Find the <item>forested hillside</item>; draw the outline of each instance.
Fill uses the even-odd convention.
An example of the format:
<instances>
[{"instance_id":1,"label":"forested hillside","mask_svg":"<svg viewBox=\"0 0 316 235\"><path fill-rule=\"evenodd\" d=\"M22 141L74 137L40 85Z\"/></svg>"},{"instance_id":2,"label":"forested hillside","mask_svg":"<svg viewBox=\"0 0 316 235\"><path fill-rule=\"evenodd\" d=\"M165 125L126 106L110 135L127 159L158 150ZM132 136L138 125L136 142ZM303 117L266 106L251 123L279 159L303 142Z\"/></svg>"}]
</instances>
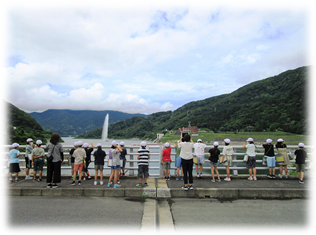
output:
<instances>
[{"instance_id":1,"label":"forested hillside","mask_svg":"<svg viewBox=\"0 0 316 235\"><path fill-rule=\"evenodd\" d=\"M45 144L47 139L51 137L52 132L44 130L36 121L33 117L9 103L5 102L5 107L6 105L7 111L6 126L7 130L5 134L5 138L8 144L12 144L14 142L21 144L26 144L26 139L31 138L35 141L39 139Z\"/></svg>"},{"instance_id":2,"label":"forested hillside","mask_svg":"<svg viewBox=\"0 0 316 235\"><path fill-rule=\"evenodd\" d=\"M211 130L215 132L224 131L272 131L281 130L288 132L299 134L306 133L307 129L307 91L308 67L301 67L294 70L289 70L278 75L248 84L231 93L218 96L199 101L191 102L179 108L173 112L161 112L150 115L146 118L139 117L135 117L125 121L120 121L109 126L109 138L131 138L135 137L155 139L157 132L161 132L166 129L170 130L188 126L189 120L192 126L197 126L201 129ZM102 129L94 132L95 138L100 138Z\"/></svg>"},{"instance_id":3,"label":"forested hillside","mask_svg":"<svg viewBox=\"0 0 316 235\"><path fill-rule=\"evenodd\" d=\"M135 116L147 117L143 114L130 114L122 112L116 111L106 110L102 111L82 110L55 110L51 109L40 113L34 112L29 114L35 118L38 123L44 128L58 133L62 136L76 136L103 126L106 114L109 114L109 124L114 123L121 120L125 120Z\"/></svg>"}]
</instances>

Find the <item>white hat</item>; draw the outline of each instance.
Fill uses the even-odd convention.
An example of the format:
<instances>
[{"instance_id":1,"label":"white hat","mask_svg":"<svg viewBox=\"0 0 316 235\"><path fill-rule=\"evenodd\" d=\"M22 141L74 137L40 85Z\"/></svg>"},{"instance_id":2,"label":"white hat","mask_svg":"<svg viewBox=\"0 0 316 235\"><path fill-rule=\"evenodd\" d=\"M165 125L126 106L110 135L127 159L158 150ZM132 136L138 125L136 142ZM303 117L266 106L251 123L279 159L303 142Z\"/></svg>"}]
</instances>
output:
<instances>
[{"instance_id":1,"label":"white hat","mask_svg":"<svg viewBox=\"0 0 316 235\"><path fill-rule=\"evenodd\" d=\"M304 143L299 143L299 145L297 145L301 148L304 148Z\"/></svg>"},{"instance_id":2,"label":"white hat","mask_svg":"<svg viewBox=\"0 0 316 235\"><path fill-rule=\"evenodd\" d=\"M78 142L74 142L74 146L78 146Z\"/></svg>"},{"instance_id":3,"label":"white hat","mask_svg":"<svg viewBox=\"0 0 316 235\"><path fill-rule=\"evenodd\" d=\"M34 141L30 138L29 137L26 141L28 144L28 142L32 142Z\"/></svg>"},{"instance_id":4,"label":"white hat","mask_svg":"<svg viewBox=\"0 0 316 235\"><path fill-rule=\"evenodd\" d=\"M143 141L139 144L144 147L147 145L145 141Z\"/></svg>"},{"instance_id":5,"label":"white hat","mask_svg":"<svg viewBox=\"0 0 316 235\"><path fill-rule=\"evenodd\" d=\"M214 146L218 146L220 144L218 142L214 142Z\"/></svg>"},{"instance_id":6,"label":"white hat","mask_svg":"<svg viewBox=\"0 0 316 235\"><path fill-rule=\"evenodd\" d=\"M167 141L164 145L165 147L169 147L170 146L168 142Z\"/></svg>"},{"instance_id":7,"label":"white hat","mask_svg":"<svg viewBox=\"0 0 316 235\"><path fill-rule=\"evenodd\" d=\"M224 142L229 144L230 143L230 139L224 139Z\"/></svg>"},{"instance_id":8,"label":"white hat","mask_svg":"<svg viewBox=\"0 0 316 235\"><path fill-rule=\"evenodd\" d=\"M89 147L89 144L88 143L84 143L83 146L83 148L85 148Z\"/></svg>"},{"instance_id":9,"label":"white hat","mask_svg":"<svg viewBox=\"0 0 316 235\"><path fill-rule=\"evenodd\" d=\"M102 147L101 143L99 143L95 146L98 147Z\"/></svg>"},{"instance_id":10,"label":"white hat","mask_svg":"<svg viewBox=\"0 0 316 235\"><path fill-rule=\"evenodd\" d=\"M249 138L245 141L249 142L253 142L254 141L253 138Z\"/></svg>"},{"instance_id":11,"label":"white hat","mask_svg":"<svg viewBox=\"0 0 316 235\"><path fill-rule=\"evenodd\" d=\"M83 142L82 141L78 141L77 144L77 146L82 146L83 144Z\"/></svg>"},{"instance_id":12,"label":"white hat","mask_svg":"<svg viewBox=\"0 0 316 235\"><path fill-rule=\"evenodd\" d=\"M19 144L18 143L14 143L13 142L12 147L15 148L19 147Z\"/></svg>"},{"instance_id":13,"label":"white hat","mask_svg":"<svg viewBox=\"0 0 316 235\"><path fill-rule=\"evenodd\" d=\"M120 141L120 145L123 146L126 144L122 141L121 143Z\"/></svg>"},{"instance_id":14,"label":"white hat","mask_svg":"<svg viewBox=\"0 0 316 235\"><path fill-rule=\"evenodd\" d=\"M281 138L276 141L278 142L283 142L285 141Z\"/></svg>"},{"instance_id":15,"label":"white hat","mask_svg":"<svg viewBox=\"0 0 316 235\"><path fill-rule=\"evenodd\" d=\"M111 144L112 146L117 145L117 143L114 139L114 142L113 140Z\"/></svg>"},{"instance_id":16,"label":"white hat","mask_svg":"<svg viewBox=\"0 0 316 235\"><path fill-rule=\"evenodd\" d=\"M42 141L41 140L37 140L36 143L36 145L41 145L42 143Z\"/></svg>"},{"instance_id":17,"label":"white hat","mask_svg":"<svg viewBox=\"0 0 316 235\"><path fill-rule=\"evenodd\" d=\"M265 141L269 144L272 143L272 139L268 139Z\"/></svg>"},{"instance_id":18,"label":"white hat","mask_svg":"<svg viewBox=\"0 0 316 235\"><path fill-rule=\"evenodd\" d=\"M198 139L197 142L202 142L202 140L200 139Z\"/></svg>"}]
</instances>

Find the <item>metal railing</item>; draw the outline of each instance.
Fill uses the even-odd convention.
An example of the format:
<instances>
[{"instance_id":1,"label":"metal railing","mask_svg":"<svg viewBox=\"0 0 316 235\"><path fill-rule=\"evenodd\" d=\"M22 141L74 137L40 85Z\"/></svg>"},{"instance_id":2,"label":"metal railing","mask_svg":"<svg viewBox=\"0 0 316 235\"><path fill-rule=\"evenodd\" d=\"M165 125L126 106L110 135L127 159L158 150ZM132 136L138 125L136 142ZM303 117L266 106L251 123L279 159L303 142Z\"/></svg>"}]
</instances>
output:
<instances>
[{"instance_id":1,"label":"metal railing","mask_svg":"<svg viewBox=\"0 0 316 235\"><path fill-rule=\"evenodd\" d=\"M162 152L164 148L163 144L150 144L146 147L150 151L149 170L150 177L163 177L163 167L161 163L162 157ZM126 175L133 176L137 175L138 168L137 165L138 160L137 159L139 147L138 145L130 145L125 147L127 150L125 169L129 171ZM242 149L242 145L231 145L234 151L232 164L229 168L234 173L231 175L238 175L241 170L247 170L246 164L243 160L246 150ZM73 146L71 145L63 145L64 155L64 163L62 166L62 174L69 175L71 174L70 156L69 152ZM262 159L264 154L264 150L262 146L256 146L256 163L257 175L260 175L260 171L269 170L267 166L262 165ZM7 164L9 149L11 149L11 145L2 146L2 165L2 169L7 169ZM104 170L104 174L110 174L110 169L107 165L110 146L105 146L101 148L107 153ZM176 171L175 159L176 157L175 148L172 146L171 158L173 163L170 169ZM211 167L206 161L203 165L203 175L209 175ZM25 170L25 152L21 152L20 161L20 168ZM92 152L91 157L91 162L88 168L89 171L94 171L94 158ZM293 145L287 147L287 152L293 154L298 147ZM218 170L221 171L226 170L225 164L218 164ZM206 149L205 158L208 159L208 150L214 146L207 145ZM308 156L312 153L307 152L313 147L311 146L305 146ZM288 164L288 170L295 170L295 168ZM21 145L19 149L27 147L25 145ZM278 164L276 164L276 170L279 170ZM221 151L224 146L219 145ZM310 160L306 160L306 164L310 163ZM295 160L290 160L291 163L295 163ZM304 169L309 170L309 165ZM193 167L193 171L195 172L195 167ZM47 157L47 152L44 153ZM45 165L44 170L47 168ZM276 149L274 153L277 153Z\"/></svg>"}]
</instances>

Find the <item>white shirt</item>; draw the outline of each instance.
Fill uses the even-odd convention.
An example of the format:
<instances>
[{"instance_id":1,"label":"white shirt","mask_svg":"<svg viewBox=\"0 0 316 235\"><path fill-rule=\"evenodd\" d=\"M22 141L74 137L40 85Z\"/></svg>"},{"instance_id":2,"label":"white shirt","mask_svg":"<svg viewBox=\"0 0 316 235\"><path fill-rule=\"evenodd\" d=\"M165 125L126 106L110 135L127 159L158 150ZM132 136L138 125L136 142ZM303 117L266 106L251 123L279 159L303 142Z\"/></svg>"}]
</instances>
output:
<instances>
[{"instance_id":1,"label":"white shirt","mask_svg":"<svg viewBox=\"0 0 316 235\"><path fill-rule=\"evenodd\" d=\"M206 145L202 143L195 143L194 146L194 154L197 156L204 156Z\"/></svg>"},{"instance_id":2,"label":"white shirt","mask_svg":"<svg viewBox=\"0 0 316 235\"><path fill-rule=\"evenodd\" d=\"M248 156L255 157L256 156L255 149L255 145L253 144L247 144L246 146L247 150L246 153Z\"/></svg>"},{"instance_id":3,"label":"white shirt","mask_svg":"<svg viewBox=\"0 0 316 235\"><path fill-rule=\"evenodd\" d=\"M228 145L226 146L224 146L223 149L223 155L225 155L232 156L233 154L233 147L232 147Z\"/></svg>"},{"instance_id":4,"label":"white shirt","mask_svg":"<svg viewBox=\"0 0 316 235\"><path fill-rule=\"evenodd\" d=\"M193 158L193 154L192 152L194 145L194 143L190 142L181 142L177 145L181 148L180 155L180 156L182 159L189 160Z\"/></svg>"}]
</instances>

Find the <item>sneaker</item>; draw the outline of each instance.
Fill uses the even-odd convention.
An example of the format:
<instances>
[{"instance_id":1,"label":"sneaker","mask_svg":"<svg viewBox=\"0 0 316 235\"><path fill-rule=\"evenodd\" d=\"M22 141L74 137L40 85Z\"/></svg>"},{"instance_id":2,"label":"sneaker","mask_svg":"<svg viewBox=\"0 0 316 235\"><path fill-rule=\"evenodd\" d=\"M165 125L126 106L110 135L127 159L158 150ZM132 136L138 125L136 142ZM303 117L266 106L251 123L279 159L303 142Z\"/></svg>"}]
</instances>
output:
<instances>
[{"instance_id":1,"label":"sneaker","mask_svg":"<svg viewBox=\"0 0 316 235\"><path fill-rule=\"evenodd\" d=\"M272 175L268 175L268 178L272 179Z\"/></svg>"},{"instance_id":2,"label":"sneaker","mask_svg":"<svg viewBox=\"0 0 316 235\"><path fill-rule=\"evenodd\" d=\"M78 181L78 186L81 186L81 181Z\"/></svg>"},{"instance_id":3,"label":"sneaker","mask_svg":"<svg viewBox=\"0 0 316 235\"><path fill-rule=\"evenodd\" d=\"M28 175L24 178L26 179L30 179L30 180L34 178Z\"/></svg>"},{"instance_id":4,"label":"sneaker","mask_svg":"<svg viewBox=\"0 0 316 235\"><path fill-rule=\"evenodd\" d=\"M36 181L41 182L43 180L40 178Z\"/></svg>"},{"instance_id":5,"label":"sneaker","mask_svg":"<svg viewBox=\"0 0 316 235\"><path fill-rule=\"evenodd\" d=\"M254 175L253 180L255 180L256 182L257 179Z\"/></svg>"},{"instance_id":6,"label":"sneaker","mask_svg":"<svg viewBox=\"0 0 316 235\"><path fill-rule=\"evenodd\" d=\"M282 175L280 174L278 175L280 179L282 179Z\"/></svg>"},{"instance_id":7,"label":"sneaker","mask_svg":"<svg viewBox=\"0 0 316 235\"><path fill-rule=\"evenodd\" d=\"M183 189L186 191L188 190L188 188L185 184L182 188Z\"/></svg>"},{"instance_id":8,"label":"sneaker","mask_svg":"<svg viewBox=\"0 0 316 235\"><path fill-rule=\"evenodd\" d=\"M71 176L71 180L73 180L73 176Z\"/></svg>"},{"instance_id":9,"label":"sneaker","mask_svg":"<svg viewBox=\"0 0 316 235\"><path fill-rule=\"evenodd\" d=\"M139 183L135 186L139 187L142 187L142 184Z\"/></svg>"},{"instance_id":10,"label":"sneaker","mask_svg":"<svg viewBox=\"0 0 316 235\"><path fill-rule=\"evenodd\" d=\"M181 177L180 180L183 180L183 177Z\"/></svg>"},{"instance_id":11,"label":"sneaker","mask_svg":"<svg viewBox=\"0 0 316 235\"><path fill-rule=\"evenodd\" d=\"M48 184L47 187L48 188L52 188L52 184Z\"/></svg>"},{"instance_id":12,"label":"sneaker","mask_svg":"<svg viewBox=\"0 0 316 235\"><path fill-rule=\"evenodd\" d=\"M18 182L18 178L15 178L15 182Z\"/></svg>"},{"instance_id":13,"label":"sneaker","mask_svg":"<svg viewBox=\"0 0 316 235\"><path fill-rule=\"evenodd\" d=\"M225 177L227 178L224 178L225 181L231 181L231 178Z\"/></svg>"},{"instance_id":14,"label":"sneaker","mask_svg":"<svg viewBox=\"0 0 316 235\"><path fill-rule=\"evenodd\" d=\"M12 183L13 181L12 177L10 180L9 178L9 182Z\"/></svg>"},{"instance_id":15,"label":"sneaker","mask_svg":"<svg viewBox=\"0 0 316 235\"><path fill-rule=\"evenodd\" d=\"M216 182L221 182L221 179L216 179Z\"/></svg>"},{"instance_id":16,"label":"sneaker","mask_svg":"<svg viewBox=\"0 0 316 235\"><path fill-rule=\"evenodd\" d=\"M164 177L165 180L167 180L167 177Z\"/></svg>"},{"instance_id":17,"label":"sneaker","mask_svg":"<svg viewBox=\"0 0 316 235\"><path fill-rule=\"evenodd\" d=\"M87 179L90 180L91 178L90 174Z\"/></svg>"},{"instance_id":18,"label":"sneaker","mask_svg":"<svg viewBox=\"0 0 316 235\"><path fill-rule=\"evenodd\" d=\"M143 185L146 187L149 185L146 183Z\"/></svg>"},{"instance_id":19,"label":"sneaker","mask_svg":"<svg viewBox=\"0 0 316 235\"><path fill-rule=\"evenodd\" d=\"M86 180L86 177L83 177L83 180Z\"/></svg>"},{"instance_id":20,"label":"sneaker","mask_svg":"<svg viewBox=\"0 0 316 235\"><path fill-rule=\"evenodd\" d=\"M170 177L168 177L167 180L170 180Z\"/></svg>"},{"instance_id":21,"label":"sneaker","mask_svg":"<svg viewBox=\"0 0 316 235\"><path fill-rule=\"evenodd\" d=\"M72 181L71 185L75 186L75 181Z\"/></svg>"},{"instance_id":22,"label":"sneaker","mask_svg":"<svg viewBox=\"0 0 316 235\"><path fill-rule=\"evenodd\" d=\"M104 184L103 181L100 181L100 185L103 185Z\"/></svg>"},{"instance_id":23,"label":"sneaker","mask_svg":"<svg viewBox=\"0 0 316 235\"><path fill-rule=\"evenodd\" d=\"M94 185L97 185L97 181L94 181Z\"/></svg>"},{"instance_id":24,"label":"sneaker","mask_svg":"<svg viewBox=\"0 0 316 235\"><path fill-rule=\"evenodd\" d=\"M193 185L189 185L189 189L192 190L193 190Z\"/></svg>"},{"instance_id":25,"label":"sneaker","mask_svg":"<svg viewBox=\"0 0 316 235\"><path fill-rule=\"evenodd\" d=\"M211 182L216 182L215 179L212 179Z\"/></svg>"},{"instance_id":26,"label":"sneaker","mask_svg":"<svg viewBox=\"0 0 316 235\"><path fill-rule=\"evenodd\" d=\"M118 188L122 186L118 184L116 184L115 183L114 188Z\"/></svg>"},{"instance_id":27,"label":"sneaker","mask_svg":"<svg viewBox=\"0 0 316 235\"><path fill-rule=\"evenodd\" d=\"M304 181L303 180L299 180L300 185L301 184L304 184Z\"/></svg>"},{"instance_id":28,"label":"sneaker","mask_svg":"<svg viewBox=\"0 0 316 235\"><path fill-rule=\"evenodd\" d=\"M288 176L286 174L285 178L288 179Z\"/></svg>"},{"instance_id":29,"label":"sneaker","mask_svg":"<svg viewBox=\"0 0 316 235\"><path fill-rule=\"evenodd\" d=\"M176 180L179 180L179 177L176 177Z\"/></svg>"},{"instance_id":30,"label":"sneaker","mask_svg":"<svg viewBox=\"0 0 316 235\"><path fill-rule=\"evenodd\" d=\"M118 179L117 184L120 184L120 180L119 181Z\"/></svg>"},{"instance_id":31,"label":"sneaker","mask_svg":"<svg viewBox=\"0 0 316 235\"><path fill-rule=\"evenodd\" d=\"M111 183L108 183L107 187L111 187Z\"/></svg>"},{"instance_id":32,"label":"sneaker","mask_svg":"<svg viewBox=\"0 0 316 235\"><path fill-rule=\"evenodd\" d=\"M251 176L247 179L249 180L253 180L252 176Z\"/></svg>"},{"instance_id":33,"label":"sneaker","mask_svg":"<svg viewBox=\"0 0 316 235\"><path fill-rule=\"evenodd\" d=\"M197 178L201 177L199 176L201 175L197 174Z\"/></svg>"},{"instance_id":34,"label":"sneaker","mask_svg":"<svg viewBox=\"0 0 316 235\"><path fill-rule=\"evenodd\" d=\"M52 188L56 188L60 187L56 184L52 185Z\"/></svg>"},{"instance_id":35,"label":"sneaker","mask_svg":"<svg viewBox=\"0 0 316 235\"><path fill-rule=\"evenodd\" d=\"M200 178L202 178L202 174L200 174Z\"/></svg>"},{"instance_id":36,"label":"sneaker","mask_svg":"<svg viewBox=\"0 0 316 235\"><path fill-rule=\"evenodd\" d=\"M275 175L272 175L272 178L275 179L276 178Z\"/></svg>"}]
</instances>

